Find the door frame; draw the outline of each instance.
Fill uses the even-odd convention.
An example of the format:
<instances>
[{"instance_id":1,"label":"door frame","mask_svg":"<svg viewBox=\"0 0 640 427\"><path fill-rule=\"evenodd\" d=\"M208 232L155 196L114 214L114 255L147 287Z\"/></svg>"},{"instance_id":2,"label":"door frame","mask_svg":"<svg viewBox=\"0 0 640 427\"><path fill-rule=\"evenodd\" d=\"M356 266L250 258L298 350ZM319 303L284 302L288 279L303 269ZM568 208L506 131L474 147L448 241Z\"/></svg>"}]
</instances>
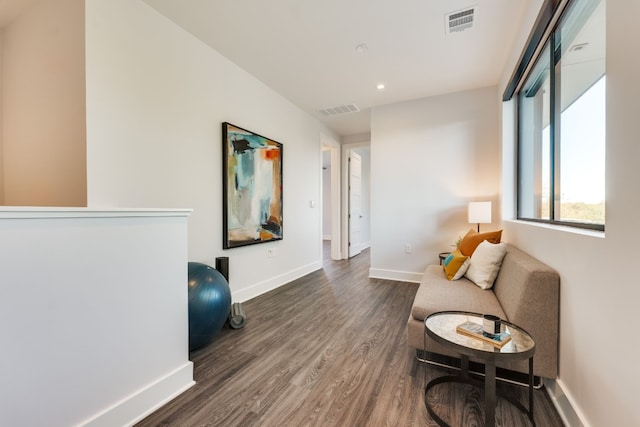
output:
<instances>
[{"instance_id":1,"label":"door frame","mask_svg":"<svg viewBox=\"0 0 640 427\"><path fill-rule=\"evenodd\" d=\"M348 257L351 258L361 253L362 249L362 244L361 235L362 237L361 225L363 216L362 213L362 164L361 155L355 150L350 150L349 155L349 160L347 165L349 173L348 172L349 179L348 186L349 192L347 212L347 217L349 222L348 227ZM358 202L357 207L354 203L354 189L355 185L354 180L356 170L354 160L357 160L357 179L359 180L358 187ZM356 229L358 234L354 236Z\"/></svg>"},{"instance_id":2,"label":"door frame","mask_svg":"<svg viewBox=\"0 0 640 427\"><path fill-rule=\"evenodd\" d=\"M347 166L351 150L355 150L361 148L367 148L371 146L369 141L344 144L342 146L342 163L344 166L342 172L342 204L343 208L341 214L341 231L342 239L341 252L343 256L343 259L348 259L349 232L348 228L349 224L348 218L349 212L348 213L349 199L349 169Z\"/></svg>"},{"instance_id":3,"label":"door frame","mask_svg":"<svg viewBox=\"0 0 640 427\"><path fill-rule=\"evenodd\" d=\"M322 176L322 151L330 151L331 177L330 191L331 209L331 259L336 260L341 260L343 255L342 248L342 239L343 241L341 222L341 187L341 147L339 143L326 135L321 134L321 159L320 172ZM320 219L321 223L320 253L323 254L322 247L323 242L322 237L322 214ZM323 206L321 212L325 212ZM323 182L321 175L321 183Z\"/></svg>"}]
</instances>

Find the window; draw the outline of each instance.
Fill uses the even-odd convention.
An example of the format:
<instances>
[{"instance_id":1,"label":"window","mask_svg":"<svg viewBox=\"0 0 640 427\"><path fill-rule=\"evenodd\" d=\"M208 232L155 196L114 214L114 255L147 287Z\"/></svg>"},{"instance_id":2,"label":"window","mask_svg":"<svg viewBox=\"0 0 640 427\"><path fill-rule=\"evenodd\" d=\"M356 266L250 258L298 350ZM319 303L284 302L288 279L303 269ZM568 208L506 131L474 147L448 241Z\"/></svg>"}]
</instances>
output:
<instances>
[{"instance_id":1,"label":"window","mask_svg":"<svg viewBox=\"0 0 640 427\"><path fill-rule=\"evenodd\" d=\"M518 218L604 230L605 220L605 126L606 122L605 15L605 0L574 0L568 2L554 30L544 42L544 47L530 71L523 77L517 93L518 109Z\"/></svg>"}]
</instances>

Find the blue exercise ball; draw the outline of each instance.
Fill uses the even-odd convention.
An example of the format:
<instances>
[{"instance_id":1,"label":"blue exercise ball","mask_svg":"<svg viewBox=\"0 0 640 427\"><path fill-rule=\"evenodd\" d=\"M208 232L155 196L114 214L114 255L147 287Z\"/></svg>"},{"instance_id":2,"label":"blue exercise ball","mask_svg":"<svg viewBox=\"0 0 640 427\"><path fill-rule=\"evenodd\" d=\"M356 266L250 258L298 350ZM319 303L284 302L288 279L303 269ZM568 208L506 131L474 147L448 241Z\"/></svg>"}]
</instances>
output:
<instances>
[{"instance_id":1,"label":"blue exercise ball","mask_svg":"<svg viewBox=\"0 0 640 427\"><path fill-rule=\"evenodd\" d=\"M222 328L228 317L231 305L231 294L228 282L220 272L212 267L202 263L188 262L188 295L189 329L189 350L200 348L210 343L215 335Z\"/></svg>"}]
</instances>

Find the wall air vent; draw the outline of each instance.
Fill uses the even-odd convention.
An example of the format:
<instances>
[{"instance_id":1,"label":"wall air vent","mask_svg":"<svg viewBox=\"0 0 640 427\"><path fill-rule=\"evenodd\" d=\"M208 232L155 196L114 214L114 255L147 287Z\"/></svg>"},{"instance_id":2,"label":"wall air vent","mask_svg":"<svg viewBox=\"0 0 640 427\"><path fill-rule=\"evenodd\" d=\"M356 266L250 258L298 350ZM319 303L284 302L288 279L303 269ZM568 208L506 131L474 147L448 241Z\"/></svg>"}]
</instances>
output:
<instances>
[{"instance_id":1,"label":"wall air vent","mask_svg":"<svg viewBox=\"0 0 640 427\"><path fill-rule=\"evenodd\" d=\"M475 6L467 9L455 12L445 15L446 34L451 34L463 31L473 27L475 15Z\"/></svg>"},{"instance_id":2,"label":"wall air vent","mask_svg":"<svg viewBox=\"0 0 640 427\"><path fill-rule=\"evenodd\" d=\"M348 104L344 105L336 106L320 110L320 111L325 117L329 117L339 115L351 113L358 112L360 111L358 107L354 104Z\"/></svg>"}]
</instances>

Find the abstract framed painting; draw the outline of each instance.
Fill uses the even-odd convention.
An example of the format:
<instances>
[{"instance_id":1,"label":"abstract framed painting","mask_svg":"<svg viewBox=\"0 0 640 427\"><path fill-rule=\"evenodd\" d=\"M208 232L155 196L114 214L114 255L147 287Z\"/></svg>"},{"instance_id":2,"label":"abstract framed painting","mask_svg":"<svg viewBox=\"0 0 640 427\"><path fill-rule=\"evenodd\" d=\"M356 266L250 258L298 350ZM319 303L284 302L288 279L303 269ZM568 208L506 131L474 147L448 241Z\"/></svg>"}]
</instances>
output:
<instances>
[{"instance_id":1,"label":"abstract framed painting","mask_svg":"<svg viewBox=\"0 0 640 427\"><path fill-rule=\"evenodd\" d=\"M222 127L223 153L223 248L227 249L283 239L283 147L280 143L229 123L223 122Z\"/></svg>"}]
</instances>

